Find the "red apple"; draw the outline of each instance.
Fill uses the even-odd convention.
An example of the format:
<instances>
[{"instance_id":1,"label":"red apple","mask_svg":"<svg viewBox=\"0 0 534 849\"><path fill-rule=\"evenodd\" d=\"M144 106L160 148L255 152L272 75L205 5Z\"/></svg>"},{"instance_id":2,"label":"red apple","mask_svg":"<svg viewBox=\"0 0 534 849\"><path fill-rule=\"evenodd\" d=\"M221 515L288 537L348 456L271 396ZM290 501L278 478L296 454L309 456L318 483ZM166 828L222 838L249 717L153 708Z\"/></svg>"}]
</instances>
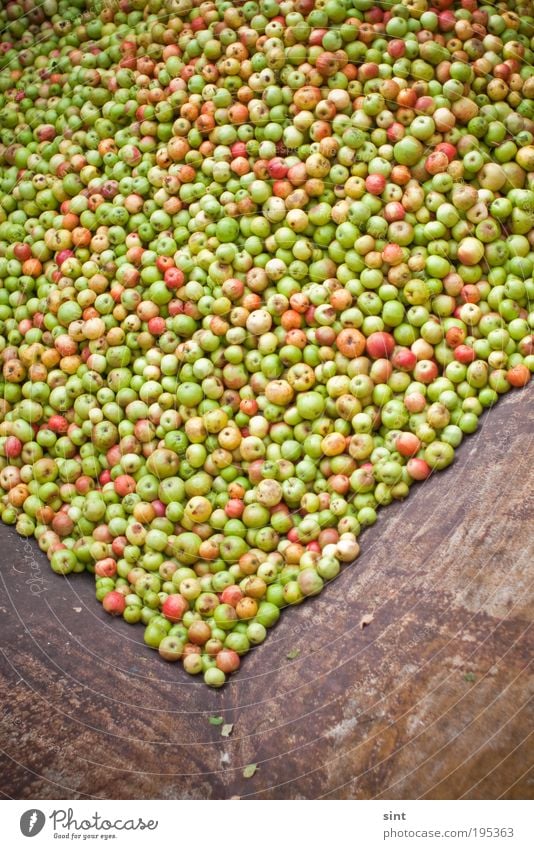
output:
<instances>
[{"instance_id":1,"label":"red apple","mask_svg":"<svg viewBox=\"0 0 534 849\"><path fill-rule=\"evenodd\" d=\"M365 183L366 190L371 194L376 196L382 194L386 186L386 179L384 175L378 174L371 174L366 178Z\"/></svg>"},{"instance_id":2,"label":"red apple","mask_svg":"<svg viewBox=\"0 0 534 849\"><path fill-rule=\"evenodd\" d=\"M221 595L221 602L224 604L230 604L232 607L236 607L239 602L243 597L243 593L240 588L236 585L232 585L225 588Z\"/></svg>"},{"instance_id":3,"label":"red apple","mask_svg":"<svg viewBox=\"0 0 534 849\"><path fill-rule=\"evenodd\" d=\"M115 590L114 590L107 593L104 597L102 604L106 612L112 615L122 615L126 606L125 598L123 594Z\"/></svg>"},{"instance_id":4,"label":"red apple","mask_svg":"<svg viewBox=\"0 0 534 849\"><path fill-rule=\"evenodd\" d=\"M185 612L189 609L189 605L186 599L179 593L175 593L169 595L165 600L162 606L162 614L170 621L175 623L181 621Z\"/></svg>"},{"instance_id":5,"label":"red apple","mask_svg":"<svg viewBox=\"0 0 534 849\"><path fill-rule=\"evenodd\" d=\"M393 201L386 204L383 211L384 218L390 223L396 221L400 221L405 218L406 212L404 208L400 202L396 201Z\"/></svg>"},{"instance_id":6,"label":"red apple","mask_svg":"<svg viewBox=\"0 0 534 849\"><path fill-rule=\"evenodd\" d=\"M31 248L28 244L24 243L18 243L14 245L13 252L15 257L18 261L23 262L31 258Z\"/></svg>"},{"instance_id":7,"label":"red apple","mask_svg":"<svg viewBox=\"0 0 534 849\"><path fill-rule=\"evenodd\" d=\"M454 350L454 358L459 362L464 364L468 364L472 362L476 359L476 354L474 350L469 346L464 344L459 344Z\"/></svg>"},{"instance_id":8,"label":"red apple","mask_svg":"<svg viewBox=\"0 0 534 849\"><path fill-rule=\"evenodd\" d=\"M21 454L23 445L20 439L14 436L10 436L5 439L4 447L5 455L8 459L17 457Z\"/></svg>"},{"instance_id":9,"label":"red apple","mask_svg":"<svg viewBox=\"0 0 534 849\"><path fill-rule=\"evenodd\" d=\"M404 397L404 404L410 413L418 413L425 409L426 403L426 399L424 395L419 392L412 392Z\"/></svg>"},{"instance_id":10,"label":"red apple","mask_svg":"<svg viewBox=\"0 0 534 849\"><path fill-rule=\"evenodd\" d=\"M95 563L95 574L99 577L113 577L117 571L117 563L111 556L100 560ZM113 607L112 598L108 604ZM107 612L115 612L110 610L106 607ZM109 593L104 599L105 604L105 599L109 597ZM120 598L123 598L122 593Z\"/></svg>"},{"instance_id":11,"label":"red apple","mask_svg":"<svg viewBox=\"0 0 534 849\"><path fill-rule=\"evenodd\" d=\"M466 337L466 329L456 326L451 326L447 331L445 335L445 339L450 348L455 348L459 346L459 345L463 343Z\"/></svg>"},{"instance_id":12,"label":"red apple","mask_svg":"<svg viewBox=\"0 0 534 849\"><path fill-rule=\"evenodd\" d=\"M402 39L393 39L388 43L387 49L388 55L395 59L401 58L405 54L406 47Z\"/></svg>"},{"instance_id":13,"label":"red apple","mask_svg":"<svg viewBox=\"0 0 534 849\"><path fill-rule=\"evenodd\" d=\"M125 536L115 537L111 544L111 547L113 554L120 558L122 557L126 546L128 545L128 541Z\"/></svg>"},{"instance_id":14,"label":"red apple","mask_svg":"<svg viewBox=\"0 0 534 849\"><path fill-rule=\"evenodd\" d=\"M275 157L269 161L267 166L267 170L271 178L277 180L281 180L285 178L288 172L288 167L284 161L279 157Z\"/></svg>"},{"instance_id":15,"label":"red apple","mask_svg":"<svg viewBox=\"0 0 534 849\"><path fill-rule=\"evenodd\" d=\"M148 322L148 329L151 334L158 336L164 333L166 329L166 324L165 319L159 316L151 318Z\"/></svg>"},{"instance_id":16,"label":"red apple","mask_svg":"<svg viewBox=\"0 0 534 849\"><path fill-rule=\"evenodd\" d=\"M114 482L114 487L116 492L119 496L124 497L130 493L135 492L136 486L136 482L134 478L129 475L119 475Z\"/></svg>"},{"instance_id":17,"label":"red apple","mask_svg":"<svg viewBox=\"0 0 534 849\"><path fill-rule=\"evenodd\" d=\"M388 359L381 357L373 362L369 371L369 375L375 384L382 383L387 383L393 371L393 365Z\"/></svg>"},{"instance_id":18,"label":"red apple","mask_svg":"<svg viewBox=\"0 0 534 849\"><path fill-rule=\"evenodd\" d=\"M431 468L427 462L423 459L413 457L407 461L407 470L409 474L414 480L419 481L425 480L431 474Z\"/></svg>"},{"instance_id":19,"label":"red apple","mask_svg":"<svg viewBox=\"0 0 534 849\"><path fill-rule=\"evenodd\" d=\"M57 414L50 417L48 424L48 428L55 433L60 434L66 434L69 427L69 423L65 417L61 415Z\"/></svg>"},{"instance_id":20,"label":"red apple","mask_svg":"<svg viewBox=\"0 0 534 849\"><path fill-rule=\"evenodd\" d=\"M389 358L393 352L395 347L395 339L391 334L385 331L378 331L371 334L367 339L366 346L368 354L374 359L382 358L384 357Z\"/></svg>"},{"instance_id":21,"label":"red apple","mask_svg":"<svg viewBox=\"0 0 534 849\"><path fill-rule=\"evenodd\" d=\"M419 451L421 443L418 437L412 433L407 431L401 433L397 438L395 444L397 451L406 457L411 457Z\"/></svg>"},{"instance_id":22,"label":"red apple","mask_svg":"<svg viewBox=\"0 0 534 849\"><path fill-rule=\"evenodd\" d=\"M234 499L229 499L224 508L225 513L228 517L233 519L240 518L244 510L245 506L244 502L240 499Z\"/></svg>"},{"instance_id":23,"label":"red apple","mask_svg":"<svg viewBox=\"0 0 534 849\"><path fill-rule=\"evenodd\" d=\"M234 650L228 649L223 649L216 655L216 664L219 669L228 674L236 671L240 665L240 657Z\"/></svg>"},{"instance_id":24,"label":"red apple","mask_svg":"<svg viewBox=\"0 0 534 849\"><path fill-rule=\"evenodd\" d=\"M438 377L439 372L437 364L430 360L420 360L416 365L413 372L415 380L425 384L429 384Z\"/></svg>"}]
</instances>

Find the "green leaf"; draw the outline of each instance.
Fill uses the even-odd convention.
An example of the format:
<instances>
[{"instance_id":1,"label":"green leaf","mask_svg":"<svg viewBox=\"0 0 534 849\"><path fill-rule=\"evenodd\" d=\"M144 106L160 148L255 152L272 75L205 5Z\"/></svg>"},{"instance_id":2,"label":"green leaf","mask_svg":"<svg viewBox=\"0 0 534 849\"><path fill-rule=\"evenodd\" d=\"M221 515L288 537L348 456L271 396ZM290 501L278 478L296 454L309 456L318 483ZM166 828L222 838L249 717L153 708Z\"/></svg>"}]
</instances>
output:
<instances>
[{"instance_id":1,"label":"green leaf","mask_svg":"<svg viewBox=\"0 0 534 849\"><path fill-rule=\"evenodd\" d=\"M288 660L292 660L296 658L300 655L300 650L298 649L293 649L287 653L286 657Z\"/></svg>"},{"instance_id":2,"label":"green leaf","mask_svg":"<svg viewBox=\"0 0 534 849\"><path fill-rule=\"evenodd\" d=\"M223 724L223 717L221 716L210 716L208 720L211 725L215 725L216 726Z\"/></svg>"},{"instance_id":3,"label":"green leaf","mask_svg":"<svg viewBox=\"0 0 534 849\"><path fill-rule=\"evenodd\" d=\"M249 764L244 768L243 773L243 777L248 779L249 778L253 777L256 772L258 768L257 764L255 763L251 763L253 764Z\"/></svg>"}]
</instances>

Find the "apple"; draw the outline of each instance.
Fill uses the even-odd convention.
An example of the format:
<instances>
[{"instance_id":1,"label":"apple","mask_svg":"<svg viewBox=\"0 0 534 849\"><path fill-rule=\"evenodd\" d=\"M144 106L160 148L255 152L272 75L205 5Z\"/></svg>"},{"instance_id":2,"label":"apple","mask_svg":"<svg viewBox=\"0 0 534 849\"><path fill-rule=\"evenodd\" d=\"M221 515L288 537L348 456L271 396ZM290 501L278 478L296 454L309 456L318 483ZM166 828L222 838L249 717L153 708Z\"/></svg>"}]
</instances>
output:
<instances>
[{"instance_id":1,"label":"apple","mask_svg":"<svg viewBox=\"0 0 534 849\"><path fill-rule=\"evenodd\" d=\"M224 648L216 655L216 662L217 668L226 673L229 674L236 671L240 665L240 656L233 650Z\"/></svg>"},{"instance_id":2,"label":"apple","mask_svg":"<svg viewBox=\"0 0 534 849\"><path fill-rule=\"evenodd\" d=\"M397 438L395 444L397 451L405 457L411 457L417 453L421 447L421 443L419 439L415 434L406 431L401 433Z\"/></svg>"},{"instance_id":3,"label":"apple","mask_svg":"<svg viewBox=\"0 0 534 849\"><path fill-rule=\"evenodd\" d=\"M184 645L177 635L168 635L162 639L158 647L159 654L165 661L174 662L179 660L182 658Z\"/></svg>"},{"instance_id":4,"label":"apple","mask_svg":"<svg viewBox=\"0 0 534 849\"><path fill-rule=\"evenodd\" d=\"M406 347L399 346L395 348L391 358L391 362L394 367L403 371L411 372L417 363L416 355L413 351Z\"/></svg>"},{"instance_id":5,"label":"apple","mask_svg":"<svg viewBox=\"0 0 534 849\"><path fill-rule=\"evenodd\" d=\"M427 479L431 473L432 469L425 459L413 457L408 460L406 468L411 478L416 481L421 481Z\"/></svg>"},{"instance_id":6,"label":"apple","mask_svg":"<svg viewBox=\"0 0 534 849\"><path fill-rule=\"evenodd\" d=\"M236 585L232 585L225 588L221 595L221 602L225 604L229 604L233 607L236 607L243 597L243 593L241 589Z\"/></svg>"},{"instance_id":7,"label":"apple","mask_svg":"<svg viewBox=\"0 0 534 849\"><path fill-rule=\"evenodd\" d=\"M366 342L366 348L369 355L374 359L385 358L383 357L389 358L395 349L395 339L391 334L385 331L377 331L370 334Z\"/></svg>"},{"instance_id":8,"label":"apple","mask_svg":"<svg viewBox=\"0 0 534 849\"><path fill-rule=\"evenodd\" d=\"M443 470L453 462L454 456L454 450L452 446L439 440L436 440L427 446L424 454L424 458L430 467L437 470Z\"/></svg>"},{"instance_id":9,"label":"apple","mask_svg":"<svg viewBox=\"0 0 534 849\"><path fill-rule=\"evenodd\" d=\"M126 606L126 603L124 595L116 590L112 590L105 595L102 602L105 611L110 614L118 616L123 614Z\"/></svg>"},{"instance_id":10,"label":"apple","mask_svg":"<svg viewBox=\"0 0 534 849\"><path fill-rule=\"evenodd\" d=\"M179 593L173 593L168 596L163 603L162 608L162 614L170 621L174 623L181 621L185 612L189 609L189 605L186 599Z\"/></svg>"},{"instance_id":11,"label":"apple","mask_svg":"<svg viewBox=\"0 0 534 849\"><path fill-rule=\"evenodd\" d=\"M424 384L429 384L437 378L439 373L438 367L436 363L430 360L419 360L414 368L413 375L415 380Z\"/></svg>"}]
</instances>

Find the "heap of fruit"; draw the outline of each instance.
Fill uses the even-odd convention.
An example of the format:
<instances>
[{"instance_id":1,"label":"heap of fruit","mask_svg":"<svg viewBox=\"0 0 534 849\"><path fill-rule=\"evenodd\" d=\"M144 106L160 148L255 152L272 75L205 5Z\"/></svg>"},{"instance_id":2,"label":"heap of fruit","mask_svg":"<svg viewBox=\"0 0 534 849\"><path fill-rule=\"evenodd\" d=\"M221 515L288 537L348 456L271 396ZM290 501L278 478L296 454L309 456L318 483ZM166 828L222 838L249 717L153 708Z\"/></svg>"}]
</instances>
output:
<instances>
[{"instance_id":1,"label":"heap of fruit","mask_svg":"<svg viewBox=\"0 0 534 849\"><path fill-rule=\"evenodd\" d=\"M406 497L412 484L449 465L464 435L476 431L481 413L512 387L523 387L534 369L534 280L534 16L530 0L483 5L475 0L205 0L43 0L7 0L0 15L0 517L24 536L35 536L55 573L95 572L97 598L108 612L145 625L145 642L213 687L221 686L249 649L262 642L284 608L315 594L359 554L358 535L376 520L378 507Z\"/></svg>"}]
</instances>

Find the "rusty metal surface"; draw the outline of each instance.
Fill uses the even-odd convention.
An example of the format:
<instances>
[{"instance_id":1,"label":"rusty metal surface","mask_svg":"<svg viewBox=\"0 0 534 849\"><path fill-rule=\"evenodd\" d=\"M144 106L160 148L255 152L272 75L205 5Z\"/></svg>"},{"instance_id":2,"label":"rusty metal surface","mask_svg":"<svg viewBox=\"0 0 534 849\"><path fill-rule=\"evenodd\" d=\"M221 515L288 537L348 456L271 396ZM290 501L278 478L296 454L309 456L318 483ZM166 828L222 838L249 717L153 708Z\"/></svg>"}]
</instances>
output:
<instances>
[{"instance_id":1,"label":"rusty metal surface","mask_svg":"<svg viewBox=\"0 0 534 849\"><path fill-rule=\"evenodd\" d=\"M1 620L0 788L4 796L16 798L398 798L534 798L531 695L532 621L532 512L529 473L532 462L534 394L529 390L510 394L483 418L480 432L465 442L453 467L413 490L407 502L384 509L376 526L362 535L362 557L317 598L285 614L264 645L254 650L223 691L212 691L141 645L142 629L109 618L95 601L91 576L54 577L40 551L5 527L0 528ZM227 740L208 717L221 716L235 727ZM243 766L258 763L254 777L243 778ZM375 619L362 631L361 617L372 612Z\"/></svg>"}]
</instances>

